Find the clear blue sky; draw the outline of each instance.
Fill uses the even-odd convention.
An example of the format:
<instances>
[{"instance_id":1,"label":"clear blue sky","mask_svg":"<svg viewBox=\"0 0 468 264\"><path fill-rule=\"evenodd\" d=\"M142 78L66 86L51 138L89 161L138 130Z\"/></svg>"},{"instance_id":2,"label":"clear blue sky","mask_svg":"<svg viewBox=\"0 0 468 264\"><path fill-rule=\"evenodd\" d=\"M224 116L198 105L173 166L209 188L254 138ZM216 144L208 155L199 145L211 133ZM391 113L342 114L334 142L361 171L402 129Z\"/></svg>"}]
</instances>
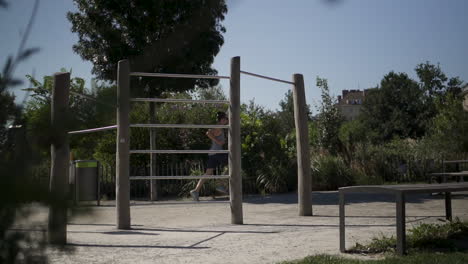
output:
<instances>
[{"instance_id":1,"label":"clear blue sky","mask_svg":"<svg viewBox=\"0 0 468 264\"><path fill-rule=\"evenodd\" d=\"M468 0L358 0L341 0L334 4L328 4L323 0L297 0L293 1L275 0L228 0L229 11L224 22L226 28L225 43L215 60L214 67L223 75L229 75L230 57L241 56L241 69L291 81L293 72L304 74L308 104L318 103L320 93L314 82L317 76L328 79L331 90L334 95L340 94L342 89L362 89L376 86L385 74L392 70L406 73L415 78L414 69L417 64L427 61L440 64L447 76L457 76L468 82ZM18 67L15 76L20 77L35 70L36 77L52 74L63 67L73 69L73 75L91 79L91 63L83 61L71 50L78 37L70 31L70 24L66 18L66 12L75 8L71 0L42 0L28 45L42 48L40 52ZM15 53L20 41L20 34L25 28L32 9L33 0L9 0L10 5L7 10L0 10L0 33L7 38L0 40L0 60L2 67L7 55ZM241 99L244 103L255 98L255 102L274 110L290 86L279 84L242 75ZM226 90L229 84L223 80L222 84Z\"/></svg>"}]
</instances>

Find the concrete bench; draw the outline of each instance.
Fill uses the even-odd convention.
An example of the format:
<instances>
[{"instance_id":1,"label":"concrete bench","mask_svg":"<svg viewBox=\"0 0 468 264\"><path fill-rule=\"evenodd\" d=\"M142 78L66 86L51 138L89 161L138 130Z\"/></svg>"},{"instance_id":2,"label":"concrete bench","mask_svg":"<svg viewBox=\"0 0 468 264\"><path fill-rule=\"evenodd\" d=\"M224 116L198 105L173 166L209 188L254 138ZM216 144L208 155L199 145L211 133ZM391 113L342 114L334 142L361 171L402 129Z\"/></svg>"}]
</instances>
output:
<instances>
[{"instance_id":1,"label":"concrete bench","mask_svg":"<svg viewBox=\"0 0 468 264\"><path fill-rule=\"evenodd\" d=\"M340 246L340 251L345 253L345 194L350 193L383 193L395 195L396 201L396 221L397 243L397 254L401 255L405 254L406 241L405 228L405 201L406 195L411 194L442 192L445 192L445 199L446 217L448 220L452 220L451 192L468 191L468 183L443 183L441 184L419 184L397 185L380 185L358 186L345 187L339 188L339 224Z\"/></svg>"},{"instance_id":2,"label":"concrete bench","mask_svg":"<svg viewBox=\"0 0 468 264\"><path fill-rule=\"evenodd\" d=\"M461 171L460 168L460 164L468 163L468 160L443 160L442 163L442 172L427 174L430 176L429 183L434 183L434 178L440 179L441 180L436 182L443 182L445 183L449 177L456 178L457 181L463 182L465 176L468 176L468 171ZM447 172L447 165L449 165L450 164L455 164L455 170L458 172Z\"/></svg>"},{"instance_id":3,"label":"concrete bench","mask_svg":"<svg viewBox=\"0 0 468 264\"><path fill-rule=\"evenodd\" d=\"M451 177L456 178L458 182L464 182L464 177L467 176L468 176L468 171L463 171L459 172L445 172L435 173L431 173L428 175L432 177L430 178L436 177L441 178L441 182L444 183L448 182L447 181L447 178Z\"/></svg>"}]
</instances>

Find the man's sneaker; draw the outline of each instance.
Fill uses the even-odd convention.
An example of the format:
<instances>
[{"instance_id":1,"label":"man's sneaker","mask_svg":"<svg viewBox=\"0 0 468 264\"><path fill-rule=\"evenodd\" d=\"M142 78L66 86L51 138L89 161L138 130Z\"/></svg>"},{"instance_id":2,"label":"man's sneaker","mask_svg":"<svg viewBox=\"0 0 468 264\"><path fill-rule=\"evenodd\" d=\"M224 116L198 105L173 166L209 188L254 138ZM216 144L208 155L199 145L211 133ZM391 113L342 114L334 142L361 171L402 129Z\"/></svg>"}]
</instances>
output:
<instances>
[{"instance_id":1,"label":"man's sneaker","mask_svg":"<svg viewBox=\"0 0 468 264\"><path fill-rule=\"evenodd\" d=\"M199 201L199 192L195 191L196 190L192 190L191 189L190 194L192 197L194 201Z\"/></svg>"},{"instance_id":2,"label":"man's sneaker","mask_svg":"<svg viewBox=\"0 0 468 264\"><path fill-rule=\"evenodd\" d=\"M216 189L217 192L224 194L228 194L228 191L222 186L217 186Z\"/></svg>"}]
</instances>

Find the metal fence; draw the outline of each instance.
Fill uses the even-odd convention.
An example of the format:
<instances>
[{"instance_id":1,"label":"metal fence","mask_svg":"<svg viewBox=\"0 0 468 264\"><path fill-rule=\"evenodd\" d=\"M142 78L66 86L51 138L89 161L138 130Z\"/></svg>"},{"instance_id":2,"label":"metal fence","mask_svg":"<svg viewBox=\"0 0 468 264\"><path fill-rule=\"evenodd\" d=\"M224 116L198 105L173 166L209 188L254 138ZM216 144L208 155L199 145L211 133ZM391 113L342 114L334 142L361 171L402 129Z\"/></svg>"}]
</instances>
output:
<instances>
[{"instance_id":1,"label":"metal fence","mask_svg":"<svg viewBox=\"0 0 468 264\"><path fill-rule=\"evenodd\" d=\"M188 196L189 191L194 188L198 180L157 180L158 192L158 198L163 200L170 199L179 199ZM206 171L204 161L192 161L188 162L181 162L159 163L156 169L157 176L164 175L168 176L189 175L201 175ZM105 200L115 200L115 186L116 180L115 171L115 165L100 165L99 166L100 188L101 198ZM133 200L150 200L151 180L130 180L130 198ZM228 180L224 179L208 180L202 190L202 195L214 195L215 186L221 185L228 188ZM256 179L243 179L243 194L253 194L258 193ZM150 175L150 166L130 167L130 174L135 176L144 175ZM215 169L216 175L224 174L222 168Z\"/></svg>"},{"instance_id":2,"label":"metal fence","mask_svg":"<svg viewBox=\"0 0 468 264\"><path fill-rule=\"evenodd\" d=\"M426 182L431 180L429 174L435 172L456 172L468 170L468 162L450 162L453 161L461 161L468 160L468 153L459 153L458 155L443 159L433 159L411 160L402 161L398 159L386 159L385 162L379 162L374 171L381 177L382 182L409 183Z\"/></svg>"},{"instance_id":3,"label":"metal fence","mask_svg":"<svg viewBox=\"0 0 468 264\"><path fill-rule=\"evenodd\" d=\"M172 176L183 175L202 175L206 169L205 166L205 161L201 160L197 161L192 160L185 162L169 162L157 164L157 176L162 175ZM179 199L184 197L188 197L188 192L195 187L197 180L157 180L159 198L164 200L171 199ZM115 165L104 165L98 162L98 171L100 194L102 200L115 200L116 194L116 170ZM150 180L130 180L130 196L132 200L150 200ZM45 163L44 166L35 167L32 172L32 180L38 185L48 189L50 168ZM216 184L228 188L228 179L208 180L204 185L204 189L202 191L202 195L213 195ZM243 194L255 194L259 192L255 178L243 178ZM150 167L149 166L131 167L131 175L150 175ZM219 167L215 172L216 176L222 174L223 170Z\"/></svg>"}]
</instances>

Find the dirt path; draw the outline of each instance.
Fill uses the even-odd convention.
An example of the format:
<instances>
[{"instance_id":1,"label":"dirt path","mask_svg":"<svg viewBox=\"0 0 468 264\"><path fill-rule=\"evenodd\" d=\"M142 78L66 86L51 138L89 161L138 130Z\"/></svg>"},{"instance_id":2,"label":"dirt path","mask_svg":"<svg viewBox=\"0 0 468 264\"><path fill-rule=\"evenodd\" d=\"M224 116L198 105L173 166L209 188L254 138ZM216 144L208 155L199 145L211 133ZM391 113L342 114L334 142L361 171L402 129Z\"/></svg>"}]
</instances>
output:
<instances>
[{"instance_id":1,"label":"dirt path","mask_svg":"<svg viewBox=\"0 0 468 264\"><path fill-rule=\"evenodd\" d=\"M94 214L71 219L68 228L68 241L75 249L74 254L51 252L50 259L53 263L232 263L275 263L321 253L339 254L338 231L338 192L316 192L313 196L313 217L297 217L297 194L288 194L263 197L250 197L244 199L244 225L230 225L230 205L224 201L213 203L201 202L197 204L163 202L159 203L143 202L132 202L131 213L133 230L115 230L115 209L113 204L108 203L100 207L95 207ZM395 208L392 197L363 195L354 195L347 206L346 231L348 248L356 242L364 243L372 237L380 234L395 235ZM410 197L407 206L407 228L420 222L437 222L445 217L444 199L440 196L419 195ZM453 215L468 220L468 194L453 196Z\"/></svg>"}]
</instances>

